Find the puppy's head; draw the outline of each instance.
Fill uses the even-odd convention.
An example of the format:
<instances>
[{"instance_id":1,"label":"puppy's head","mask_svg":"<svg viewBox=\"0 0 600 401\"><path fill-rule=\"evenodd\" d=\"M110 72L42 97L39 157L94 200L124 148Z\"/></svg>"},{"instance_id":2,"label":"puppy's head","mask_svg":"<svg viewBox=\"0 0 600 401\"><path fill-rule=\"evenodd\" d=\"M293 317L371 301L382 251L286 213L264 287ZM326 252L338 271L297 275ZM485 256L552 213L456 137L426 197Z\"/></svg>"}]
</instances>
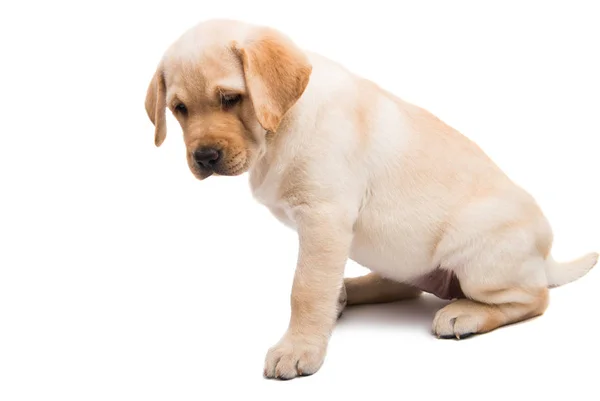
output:
<instances>
[{"instance_id":1,"label":"puppy's head","mask_svg":"<svg viewBox=\"0 0 600 401\"><path fill-rule=\"evenodd\" d=\"M200 24L185 33L166 51L148 88L145 105L149 118L155 126L155 144L160 147L166 136L165 112L168 107L182 127L188 164L193 174L200 180L213 174L222 175L238 175L248 170L266 145L266 132L275 133L285 115L303 93L308 83L311 72L311 66L305 54L286 37L273 29L254 26L234 21L209 21Z\"/></svg>"}]
</instances>

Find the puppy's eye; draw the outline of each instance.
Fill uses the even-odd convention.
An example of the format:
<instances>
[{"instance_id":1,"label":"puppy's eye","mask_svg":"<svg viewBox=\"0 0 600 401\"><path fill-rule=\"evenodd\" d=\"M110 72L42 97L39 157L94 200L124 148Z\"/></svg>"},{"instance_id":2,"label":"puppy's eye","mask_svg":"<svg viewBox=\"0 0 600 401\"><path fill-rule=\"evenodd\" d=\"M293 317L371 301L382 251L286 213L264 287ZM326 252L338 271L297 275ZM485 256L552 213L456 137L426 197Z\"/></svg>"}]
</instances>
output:
<instances>
[{"instance_id":1,"label":"puppy's eye","mask_svg":"<svg viewBox=\"0 0 600 401\"><path fill-rule=\"evenodd\" d=\"M242 100L242 96L239 94L221 94L221 105L222 105L224 109L229 109L236 105L237 104Z\"/></svg>"},{"instance_id":2,"label":"puppy's eye","mask_svg":"<svg viewBox=\"0 0 600 401\"><path fill-rule=\"evenodd\" d=\"M175 107L175 111L176 111L182 114L187 114L187 110L186 106L182 103L178 103Z\"/></svg>"}]
</instances>

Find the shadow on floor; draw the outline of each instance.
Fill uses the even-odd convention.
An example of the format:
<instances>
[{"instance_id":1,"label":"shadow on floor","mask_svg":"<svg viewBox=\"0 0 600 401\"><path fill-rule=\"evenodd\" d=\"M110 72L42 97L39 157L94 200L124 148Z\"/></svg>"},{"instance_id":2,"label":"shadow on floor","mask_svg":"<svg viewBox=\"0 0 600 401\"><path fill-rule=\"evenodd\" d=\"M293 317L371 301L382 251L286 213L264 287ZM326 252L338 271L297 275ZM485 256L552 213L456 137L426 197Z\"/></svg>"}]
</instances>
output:
<instances>
[{"instance_id":1,"label":"shadow on floor","mask_svg":"<svg viewBox=\"0 0 600 401\"><path fill-rule=\"evenodd\" d=\"M416 299L391 303L353 306L347 307L338 321L337 327L351 327L357 325L361 326L365 325L416 328L422 329L427 332L430 332L433 319L436 312L450 302L430 295L423 295Z\"/></svg>"}]
</instances>

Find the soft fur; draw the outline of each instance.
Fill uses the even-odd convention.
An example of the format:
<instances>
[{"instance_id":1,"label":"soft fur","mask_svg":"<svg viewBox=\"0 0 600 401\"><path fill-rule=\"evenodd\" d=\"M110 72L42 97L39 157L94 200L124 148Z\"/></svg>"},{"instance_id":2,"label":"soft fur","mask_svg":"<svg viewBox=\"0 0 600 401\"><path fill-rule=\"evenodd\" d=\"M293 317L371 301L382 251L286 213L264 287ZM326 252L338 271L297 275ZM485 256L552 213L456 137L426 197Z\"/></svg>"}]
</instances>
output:
<instances>
[{"instance_id":1,"label":"soft fur","mask_svg":"<svg viewBox=\"0 0 600 401\"><path fill-rule=\"evenodd\" d=\"M343 305L394 301L418 296L424 290L455 301L436 313L432 331L441 338L460 338L540 315L547 308L549 287L565 284L584 275L598 261L596 252L569 263L559 264L551 259L552 232L549 224L531 195L513 183L474 143L425 110L404 101L320 55L300 50L291 40L276 30L235 21L215 20L200 23L181 36L166 52L147 91L146 110L155 127L155 142L158 147L166 137L165 109L170 107L183 129L189 167L199 180L214 174L234 176L248 171L253 195L284 223L298 231L300 250L291 296L291 320L286 334L267 354L264 371L265 376L287 379L316 372L323 363L330 334ZM371 270L372 274L344 280L344 267L348 257ZM218 149L221 156L211 167L201 166L193 154L200 148ZM227 98L242 95L234 105L227 105Z\"/></svg>"}]
</instances>

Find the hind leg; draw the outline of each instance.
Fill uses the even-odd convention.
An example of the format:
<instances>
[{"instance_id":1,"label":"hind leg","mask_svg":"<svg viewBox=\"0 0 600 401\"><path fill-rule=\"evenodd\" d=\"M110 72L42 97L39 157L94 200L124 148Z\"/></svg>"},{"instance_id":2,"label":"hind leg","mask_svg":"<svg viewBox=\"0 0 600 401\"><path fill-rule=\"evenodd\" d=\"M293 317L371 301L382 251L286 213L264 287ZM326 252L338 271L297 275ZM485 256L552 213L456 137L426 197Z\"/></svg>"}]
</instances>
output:
<instances>
[{"instance_id":1,"label":"hind leg","mask_svg":"<svg viewBox=\"0 0 600 401\"><path fill-rule=\"evenodd\" d=\"M465 271L458 275L462 289L468 299L460 299L446 306L437 312L433 322L433 333L441 338L463 338L473 334L489 332L499 327L528 319L543 314L548 305L548 290L544 277L534 273L543 267L539 261L533 261L515 269L502 269L503 273L511 272L520 274L501 281L498 274L465 276Z\"/></svg>"},{"instance_id":2,"label":"hind leg","mask_svg":"<svg viewBox=\"0 0 600 401\"><path fill-rule=\"evenodd\" d=\"M340 297L338 308L340 315L343 308L347 305L355 305L364 304L385 303L414 298L418 297L421 293L421 291L409 285L384 278L373 272L363 276L350 278L345 278L344 283Z\"/></svg>"},{"instance_id":3,"label":"hind leg","mask_svg":"<svg viewBox=\"0 0 600 401\"><path fill-rule=\"evenodd\" d=\"M542 314L546 309L548 302L548 290L544 288L535 290L529 290L513 288L511 289L494 291L494 296L504 296L508 298L515 296L521 302L512 302L498 303L477 301L470 299L457 300L438 311L433 322L433 332L440 338L464 338L474 334L486 333L501 326L525 320ZM487 294L483 292L475 295L480 300L488 299Z\"/></svg>"}]
</instances>

